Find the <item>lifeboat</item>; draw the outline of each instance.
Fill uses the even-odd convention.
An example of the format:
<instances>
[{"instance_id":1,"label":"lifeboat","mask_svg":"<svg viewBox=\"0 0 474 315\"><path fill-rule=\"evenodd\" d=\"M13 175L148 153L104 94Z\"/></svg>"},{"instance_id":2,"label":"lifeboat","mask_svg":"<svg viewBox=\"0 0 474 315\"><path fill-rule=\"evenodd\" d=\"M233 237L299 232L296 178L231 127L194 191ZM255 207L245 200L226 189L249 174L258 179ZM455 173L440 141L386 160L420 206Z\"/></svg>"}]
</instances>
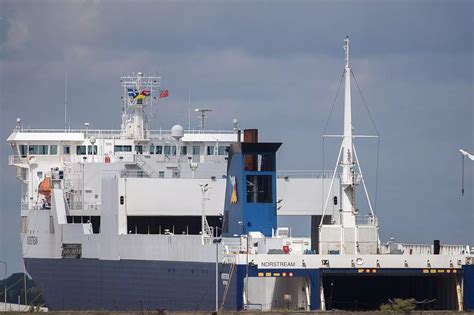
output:
<instances>
[{"instance_id":1,"label":"lifeboat","mask_svg":"<svg viewBox=\"0 0 474 315\"><path fill-rule=\"evenodd\" d=\"M48 176L46 176L40 183L38 187L38 193L46 197L48 204L52 203L51 202L51 178Z\"/></svg>"}]
</instances>

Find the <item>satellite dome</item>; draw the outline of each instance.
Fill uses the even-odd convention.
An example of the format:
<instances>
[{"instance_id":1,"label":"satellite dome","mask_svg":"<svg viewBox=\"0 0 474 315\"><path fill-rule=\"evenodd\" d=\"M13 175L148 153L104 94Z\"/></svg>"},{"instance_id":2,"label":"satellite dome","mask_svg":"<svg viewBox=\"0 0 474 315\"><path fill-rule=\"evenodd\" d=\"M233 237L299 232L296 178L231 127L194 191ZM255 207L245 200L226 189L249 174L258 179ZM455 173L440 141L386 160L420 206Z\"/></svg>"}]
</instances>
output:
<instances>
[{"instance_id":1,"label":"satellite dome","mask_svg":"<svg viewBox=\"0 0 474 315\"><path fill-rule=\"evenodd\" d=\"M171 136L177 140L181 139L184 135L184 128L180 125L174 125L171 129Z\"/></svg>"}]
</instances>

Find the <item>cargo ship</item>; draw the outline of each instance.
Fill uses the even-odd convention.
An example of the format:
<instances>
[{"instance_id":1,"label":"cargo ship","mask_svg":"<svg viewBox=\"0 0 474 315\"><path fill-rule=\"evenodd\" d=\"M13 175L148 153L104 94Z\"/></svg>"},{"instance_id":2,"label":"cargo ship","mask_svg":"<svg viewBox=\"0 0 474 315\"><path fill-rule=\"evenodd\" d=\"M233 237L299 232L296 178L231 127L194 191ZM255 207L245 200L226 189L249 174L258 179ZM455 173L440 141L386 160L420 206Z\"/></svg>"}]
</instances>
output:
<instances>
[{"instance_id":1,"label":"cargo ship","mask_svg":"<svg viewBox=\"0 0 474 315\"><path fill-rule=\"evenodd\" d=\"M383 243L379 238L379 225L366 190L369 208L366 214L360 213L356 203L356 188L365 184L353 141L351 90L351 69L349 57L349 37L344 39L344 117L342 141L334 170L277 170L277 155L281 143L260 142L258 129L241 130L236 119L227 131L205 129L205 122L210 108L196 108L202 118L200 129L188 130L177 124L169 130L150 130L147 110L170 95L161 88L161 77L139 73L121 77L123 108L121 130L90 129L88 123L82 130L24 128L21 119L7 140L13 150L8 163L15 167L21 188L20 231L23 257L26 269L41 290L50 310L206 310L283 309L306 310L354 309L367 310L375 309L395 298L413 298L428 309L459 310L474 309L474 268L470 245L420 244Z\"/></svg>"}]
</instances>

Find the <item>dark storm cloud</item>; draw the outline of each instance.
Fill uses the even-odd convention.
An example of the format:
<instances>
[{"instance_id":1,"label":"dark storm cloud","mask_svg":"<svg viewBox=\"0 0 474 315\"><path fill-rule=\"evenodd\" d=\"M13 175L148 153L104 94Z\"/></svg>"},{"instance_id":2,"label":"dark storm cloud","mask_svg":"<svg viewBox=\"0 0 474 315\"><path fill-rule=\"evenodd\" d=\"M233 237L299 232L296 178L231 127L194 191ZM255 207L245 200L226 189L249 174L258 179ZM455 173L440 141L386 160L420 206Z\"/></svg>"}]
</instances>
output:
<instances>
[{"instance_id":1,"label":"dark storm cloud","mask_svg":"<svg viewBox=\"0 0 474 315\"><path fill-rule=\"evenodd\" d=\"M188 88L191 88L193 106L208 106L214 109L209 120L210 128L230 128L233 117L239 118L243 127L258 127L264 140L284 141L279 157L279 167L283 169L318 169L322 167L321 135L334 98L343 68L342 38L347 34L351 35L351 63L382 136L377 206L383 241L392 235L404 241L429 242L434 238L456 243L473 243L473 166L467 165L468 193L460 199L460 163L458 150L461 146L473 150L473 3L468 1L367 1L341 2L287 1L230 2L72 1L0 1L0 77L1 135L5 140L14 125L16 117L22 117L27 127L60 128L64 127L63 114L64 75L68 72L68 104L72 127L81 127L86 120L96 127L106 129L119 126L120 90L118 79L121 72L142 71L162 71L164 86L170 90L172 96L160 104L153 128L170 128L174 123L188 124ZM20 194L13 170L5 165L10 148L4 144L1 148L2 164L0 176L2 180L1 207L2 221L0 260L4 257L19 268L18 206ZM376 142L360 142L359 153L372 196L375 190ZM354 125L358 133L374 133L373 128L356 89L353 88ZM328 130L331 134L341 132L341 93ZM333 167L338 143L326 142L325 168ZM362 200L360 209L367 208ZM193 116L192 127L197 125Z\"/></svg>"}]
</instances>

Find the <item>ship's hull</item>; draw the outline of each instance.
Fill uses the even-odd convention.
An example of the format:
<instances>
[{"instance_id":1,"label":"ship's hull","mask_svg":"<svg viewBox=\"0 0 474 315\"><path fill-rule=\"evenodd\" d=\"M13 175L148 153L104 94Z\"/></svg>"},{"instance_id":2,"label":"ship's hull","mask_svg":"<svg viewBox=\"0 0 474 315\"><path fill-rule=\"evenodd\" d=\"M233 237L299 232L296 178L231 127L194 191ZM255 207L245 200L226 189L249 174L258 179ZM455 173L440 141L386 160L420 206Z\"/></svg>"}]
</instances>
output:
<instances>
[{"instance_id":1,"label":"ship's hull","mask_svg":"<svg viewBox=\"0 0 474 315\"><path fill-rule=\"evenodd\" d=\"M158 309L179 310L215 310L215 264L209 263L169 261L108 260L88 259L47 259L25 258L26 269L41 289L48 307L52 310L154 310ZM236 309L235 281L231 281L225 304L225 309ZM222 301L224 287L221 279L219 279L219 300Z\"/></svg>"}]
</instances>

